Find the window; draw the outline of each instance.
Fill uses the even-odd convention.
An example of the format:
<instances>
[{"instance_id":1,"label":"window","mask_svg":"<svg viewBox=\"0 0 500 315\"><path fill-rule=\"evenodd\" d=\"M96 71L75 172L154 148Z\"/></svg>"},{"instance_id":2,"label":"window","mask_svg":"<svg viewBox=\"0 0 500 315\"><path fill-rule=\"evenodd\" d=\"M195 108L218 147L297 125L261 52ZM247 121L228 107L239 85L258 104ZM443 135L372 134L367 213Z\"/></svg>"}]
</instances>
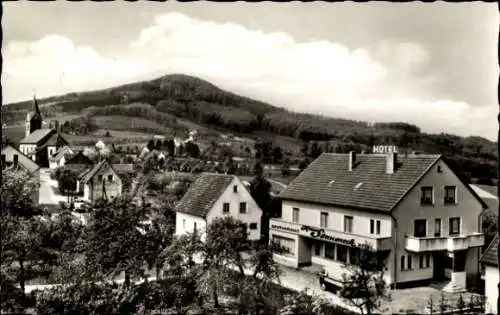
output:
<instances>
[{"instance_id":1,"label":"window","mask_svg":"<svg viewBox=\"0 0 500 315\"><path fill-rule=\"evenodd\" d=\"M229 213L230 211L230 204L228 203L223 203L223 213Z\"/></svg>"},{"instance_id":2,"label":"window","mask_svg":"<svg viewBox=\"0 0 500 315\"><path fill-rule=\"evenodd\" d=\"M325 243L324 248L325 246L325 258L332 259L332 260L335 259L335 244L329 243Z\"/></svg>"},{"instance_id":3,"label":"window","mask_svg":"<svg viewBox=\"0 0 500 315\"><path fill-rule=\"evenodd\" d=\"M182 226L184 230L186 225L186 221L184 218L182 221Z\"/></svg>"},{"instance_id":4,"label":"window","mask_svg":"<svg viewBox=\"0 0 500 315\"><path fill-rule=\"evenodd\" d=\"M347 255L348 247L343 245L338 244L337 247L337 260L341 262L347 262Z\"/></svg>"},{"instance_id":5,"label":"window","mask_svg":"<svg viewBox=\"0 0 500 315\"><path fill-rule=\"evenodd\" d=\"M239 186L235 185L233 187L233 192L236 193L238 192L238 187Z\"/></svg>"},{"instance_id":6,"label":"window","mask_svg":"<svg viewBox=\"0 0 500 315\"><path fill-rule=\"evenodd\" d=\"M405 270L405 256L403 255L402 254L400 263L401 267L401 270Z\"/></svg>"},{"instance_id":7,"label":"window","mask_svg":"<svg viewBox=\"0 0 500 315\"><path fill-rule=\"evenodd\" d=\"M410 255L408 255L407 264L407 269L410 270L412 269L412 256Z\"/></svg>"},{"instance_id":8,"label":"window","mask_svg":"<svg viewBox=\"0 0 500 315\"><path fill-rule=\"evenodd\" d=\"M414 220L414 237L426 237L427 233L426 232L426 219L416 219L418 220Z\"/></svg>"},{"instance_id":9,"label":"window","mask_svg":"<svg viewBox=\"0 0 500 315\"><path fill-rule=\"evenodd\" d=\"M193 232L196 232L197 230L197 224L198 223L194 222Z\"/></svg>"},{"instance_id":10,"label":"window","mask_svg":"<svg viewBox=\"0 0 500 315\"><path fill-rule=\"evenodd\" d=\"M108 175L108 181L113 181L113 175Z\"/></svg>"},{"instance_id":11,"label":"window","mask_svg":"<svg viewBox=\"0 0 500 315\"><path fill-rule=\"evenodd\" d=\"M292 219L292 220L294 223L298 223L299 219L299 208L293 208Z\"/></svg>"},{"instance_id":12,"label":"window","mask_svg":"<svg viewBox=\"0 0 500 315\"><path fill-rule=\"evenodd\" d=\"M445 192L444 203L447 204L455 204L456 202L456 186L445 186Z\"/></svg>"},{"instance_id":13,"label":"window","mask_svg":"<svg viewBox=\"0 0 500 315\"><path fill-rule=\"evenodd\" d=\"M449 218L449 235L456 235L460 234L460 219L459 217Z\"/></svg>"},{"instance_id":14,"label":"window","mask_svg":"<svg viewBox=\"0 0 500 315\"><path fill-rule=\"evenodd\" d=\"M349 263L352 264L357 264L358 261L359 249L354 247L350 247L349 250Z\"/></svg>"},{"instance_id":15,"label":"window","mask_svg":"<svg viewBox=\"0 0 500 315\"><path fill-rule=\"evenodd\" d=\"M370 234L375 234L379 235L380 233L381 228L381 224L380 220L375 220L371 219L370 222Z\"/></svg>"},{"instance_id":16,"label":"window","mask_svg":"<svg viewBox=\"0 0 500 315\"><path fill-rule=\"evenodd\" d=\"M102 181L103 179L103 175L98 175L98 181Z\"/></svg>"},{"instance_id":17,"label":"window","mask_svg":"<svg viewBox=\"0 0 500 315\"><path fill-rule=\"evenodd\" d=\"M324 212L321 212L320 217L320 227L325 228L328 226L328 213Z\"/></svg>"},{"instance_id":18,"label":"window","mask_svg":"<svg viewBox=\"0 0 500 315\"><path fill-rule=\"evenodd\" d=\"M435 221L435 227L434 236L436 237L440 237L441 235L441 218L436 218Z\"/></svg>"},{"instance_id":19,"label":"window","mask_svg":"<svg viewBox=\"0 0 500 315\"><path fill-rule=\"evenodd\" d=\"M257 228L257 223L250 223L250 229L252 230L256 230Z\"/></svg>"},{"instance_id":20,"label":"window","mask_svg":"<svg viewBox=\"0 0 500 315\"><path fill-rule=\"evenodd\" d=\"M424 186L426 187L421 187L421 205L432 205L433 203L433 188L430 186Z\"/></svg>"},{"instance_id":21,"label":"window","mask_svg":"<svg viewBox=\"0 0 500 315\"><path fill-rule=\"evenodd\" d=\"M314 250L313 254L316 256L321 256L321 245L323 244L319 243L315 243L314 246Z\"/></svg>"},{"instance_id":22,"label":"window","mask_svg":"<svg viewBox=\"0 0 500 315\"><path fill-rule=\"evenodd\" d=\"M352 233L352 227L353 217L351 216L344 216L344 232Z\"/></svg>"},{"instance_id":23,"label":"window","mask_svg":"<svg viewBox=\"0 0 500 315\"><path fill-rule=\"evenodd\" d=\"M419 268L426 268L430 267L430 254L421 254L419 257Z\"/></svg>"},{"instance_id":24,"label":"window","mask_svg":"<svg viewBox=\"0 0 500 315\"><path fill-rule=\"evenodd\" d=\"M273 235L272 241L279 246L285 250L287 255L294 255L295 253L295 241L294 239L286 238L281 236Z\"/></svg>"},{"instance_id":25,"label":"window","mask_svg":"<svg viewBox=\"0 0 500 315\"><path fill-rule=\"evenodd\" d=\"M246 206L246 202L240 202L239 207L239 212L242 213L246 213L247 211Z\"/></svg>"}]
</instances>

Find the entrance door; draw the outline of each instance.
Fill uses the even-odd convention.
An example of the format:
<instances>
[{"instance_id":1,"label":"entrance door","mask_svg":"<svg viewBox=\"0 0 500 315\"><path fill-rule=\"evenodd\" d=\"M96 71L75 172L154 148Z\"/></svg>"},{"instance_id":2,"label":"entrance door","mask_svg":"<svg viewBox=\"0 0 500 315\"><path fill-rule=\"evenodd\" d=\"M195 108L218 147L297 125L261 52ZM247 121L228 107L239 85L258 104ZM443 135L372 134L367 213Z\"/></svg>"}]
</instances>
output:
<instances>
[{"instance_id":1,"label":"entrance door","mask_svg":"<svg viewBox=\"0 0 500 315\"><path fill-rule=\"evenodd\" d=\"M444 252L434 252L433 255L433 278L436 280L444 280L445 278L445 266L446 258L447 258Z\"/></svg>"}]
</instances>

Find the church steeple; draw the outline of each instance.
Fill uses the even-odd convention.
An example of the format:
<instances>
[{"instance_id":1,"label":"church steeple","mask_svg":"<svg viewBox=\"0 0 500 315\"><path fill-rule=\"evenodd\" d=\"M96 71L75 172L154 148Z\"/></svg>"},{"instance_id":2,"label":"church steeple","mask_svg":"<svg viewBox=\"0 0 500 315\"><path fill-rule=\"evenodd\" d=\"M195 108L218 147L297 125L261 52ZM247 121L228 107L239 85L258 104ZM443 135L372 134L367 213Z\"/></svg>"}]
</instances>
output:
<instances>
[{"instance_id":1,"label":"church steeple","mask_svg":"<svg viewBox=\"0 0 500 315\"><path fill-rule=\"evenodd\" d=\"M34 132L34 131L42 128L42 124L43 120L36 98L34 95L33 100L33 114L30 120L30 133Z\"/></svg>"}]
</instances>

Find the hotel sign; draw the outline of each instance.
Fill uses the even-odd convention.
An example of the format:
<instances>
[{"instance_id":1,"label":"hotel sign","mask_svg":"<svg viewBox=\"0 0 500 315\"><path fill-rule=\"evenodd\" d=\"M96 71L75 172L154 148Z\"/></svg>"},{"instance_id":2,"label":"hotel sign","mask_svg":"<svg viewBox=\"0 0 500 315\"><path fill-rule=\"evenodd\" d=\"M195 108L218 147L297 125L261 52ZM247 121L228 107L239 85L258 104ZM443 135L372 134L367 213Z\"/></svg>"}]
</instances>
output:
<instances>
[{"instance_id":1,"label":"hotel sign","mask_svg":"<svg viewBox=\"0 0 500 315\"><path fill-rule=\"evenodd\" d=\"M299 229L292 228L287 226L278 225L276 224L272 224L271 227L271 229L279 230L287 232L298 233L299 233Z\"/></svg>"},{"instance_id":2,"label":"hotel sign","mask_svg":"<svg viewBox=\"0 0 500 315\"><path fill-rule=\"evenodd\" d=\"M372 148L372 153L386 154L389 153L398 153L398 149L397 146L389 145L374 145Z\"/></svg>"},{"instance_id":3,"label":"hotel sign","mask_svg":"<svg viewBox=\"0 0 500 315\"><path fill-rule=\"evenodd\" d=\"M324 229L320 228L319 229L304 225L305 226L302 226L300 230L300 234L316 239L319 239L336 243L339 243L347 246L356 247L361 245L356 244L356 243L355 239L349 239L338 237L332 235L328 235L326 231Z\"/></svg>"}]
</instances>

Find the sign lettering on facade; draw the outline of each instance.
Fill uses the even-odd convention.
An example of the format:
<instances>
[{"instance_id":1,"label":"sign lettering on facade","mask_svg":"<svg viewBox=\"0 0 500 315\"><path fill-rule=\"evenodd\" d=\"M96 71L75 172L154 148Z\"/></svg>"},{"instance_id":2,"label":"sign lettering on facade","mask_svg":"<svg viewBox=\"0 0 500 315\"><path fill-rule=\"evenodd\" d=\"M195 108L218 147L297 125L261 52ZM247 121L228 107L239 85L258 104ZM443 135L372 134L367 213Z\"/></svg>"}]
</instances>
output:
<instances>
[{"instance_id":1,"label":"sign lettering on facade","mask_svg":"<svg viewBox=\"0 0 500 315\"><path fill-rule=\"evenodd\" d=\"M342 244L349 246L354 247L358 246L355 241L355 239L346 239L338 237L331 236L326 234L324 229L319 229L304 225L304 226L301 227L301 231L308 232L310 237L324 240Z\"/></svg>"},{"instance_id":2,"label":"sign lettering on facade","mask_svg":"<svg viewBox=\"0 0 500 315\"><path fill-rule=\"evenodd\" d=\"M397 146L389 145L374 145L372 148L372 153L384 154L391 153L398 153L398 149Z\"/></svg>"},{"instance_id":3,"label":"sign lettering on facade","mask_svg":"<svg viewBox=\"0 0 500 315\"><path fill-rule=\"evenodd\" d=\"M273 229L286 231L288 232L299 233L299 230L298 229L294 229L289 227L277 225L271 225L272 230Z\"/></svg>"}]
</instances>

